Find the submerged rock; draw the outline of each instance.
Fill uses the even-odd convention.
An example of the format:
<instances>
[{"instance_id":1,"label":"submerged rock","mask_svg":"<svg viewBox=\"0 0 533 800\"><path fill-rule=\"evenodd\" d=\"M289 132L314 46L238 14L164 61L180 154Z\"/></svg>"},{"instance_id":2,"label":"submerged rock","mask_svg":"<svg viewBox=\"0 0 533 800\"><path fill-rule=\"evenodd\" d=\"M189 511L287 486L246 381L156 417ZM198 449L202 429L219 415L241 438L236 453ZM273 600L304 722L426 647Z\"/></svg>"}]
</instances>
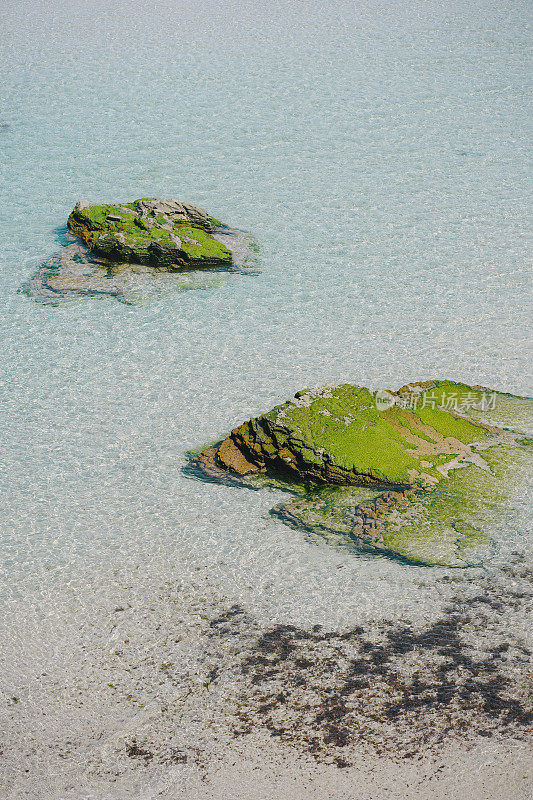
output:
<instances>
[{"instance_id":1,"label":"submerged rock","mask_svg":"<svg viewBox=\"0 0 533 800\"><path fill-rule=\"evenodd\" d=\"M212 478L257 485L261 475L268 480L281 479L298 498L273 509L285 522L312 532L346 535L360 546L420 562L459 565L466 564L465 549L488 541L487 525L494 517L494 504L505 507L505 492L510 483L510 466L526 467L528 441L523 435L533 419L533 401L448 381L431 381L406 385L396 392L371 392L366 388L347 384L298 392L293 399L234 429L225 440L193 457L196 468Z\"/></svg>"},{"instance_id":2,"label":"submerged rock","mask_svg":"<svg viewBox=\"0 0 533 800\"><path fill-rule=\"evenodd\" d=\"M50 303L87 296L110 296L127 303L132 302L134 295L132 289L132 278L152 271L148 268L138 265L131 269L106 269L92 258L83 244L75 242L68 245L59 253L48 260L29 280L23 287L24 292L35 299Z\"/></svg>"},{"instance_id":3,"label":"submerged rock","mask_svg":"<svg viewBox=\"0 0 533 800\"><path fill-rule=\"evenodd\" d=\"M135 263L147 266L177 270L205 267L232 265L231 250L212 236L217 227L223 227L219 221L211 217L205 210L188 203L150 198L145 198L121 205L90 205L78 202L68 219L68 228L82 240L93 253L115 262Z\"/></svg>"}]
</instances>

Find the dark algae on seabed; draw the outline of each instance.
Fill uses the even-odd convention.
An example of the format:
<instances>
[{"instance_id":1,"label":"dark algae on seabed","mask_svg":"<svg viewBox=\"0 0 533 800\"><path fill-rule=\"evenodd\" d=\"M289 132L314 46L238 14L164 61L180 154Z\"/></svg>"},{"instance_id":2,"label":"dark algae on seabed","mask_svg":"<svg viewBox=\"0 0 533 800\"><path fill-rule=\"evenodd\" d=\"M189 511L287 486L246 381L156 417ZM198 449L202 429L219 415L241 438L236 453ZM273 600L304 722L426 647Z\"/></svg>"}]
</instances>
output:
<instances>
[{"instance_id":1,"label":"dark algae on seabed","mask_svg":"<svg viewBox=\"0 0 533 800\"><path fill-rule=\"evenodd\" d=\"M235 735L248 736L258 724L265 727L273 737L313 756L318 761L331 761L342 768L351 766L354 748L361 747L395 759L414 758L427 751L438 752L446 742L494 738L525 740L533 722L530 685L523 671L531 654L518 637L502 624L502 615L520 614L531 598L531 573L518 557L498 577L481 575L470 583L468 591L459 577L456 591L433 622L426 625L378 621L342 631L324 630L319 624L308 630L292 625L278 624L260 632L243 648L239 669L244 679L239 699ZM232 639L238 632L243 614L211 622L220 638Z\"/></svg>"},{"instance_id":2,"label":"dark algae on seabed","mask_svg":"<svg viewBox=\"0 0 533 800\"><path fill-rule=\"evenodd\" d=\"M340 537L362 548L419 563L459 566L471 565L476 547L490 544L490 527L505 514L506 500L519 487L530 464L531 441L527 436L533 420L533 401L475 386L437 380L409 384L396 392L371 392L364 387L347 384L300 391L293 399L237 427L224 440L191 456L192 465L205 477L257 487L278 480L297 497L272 511L287 523L307 531Z\"/></svg>"}]
</instances>

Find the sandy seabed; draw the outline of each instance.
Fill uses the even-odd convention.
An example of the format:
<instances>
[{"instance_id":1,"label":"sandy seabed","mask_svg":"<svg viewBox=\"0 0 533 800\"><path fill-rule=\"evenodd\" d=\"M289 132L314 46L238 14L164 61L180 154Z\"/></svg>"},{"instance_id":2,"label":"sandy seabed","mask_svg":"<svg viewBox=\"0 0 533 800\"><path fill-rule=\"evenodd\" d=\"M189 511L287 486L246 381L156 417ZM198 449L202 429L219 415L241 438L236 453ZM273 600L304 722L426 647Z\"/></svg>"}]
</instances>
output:
<instances>
[{"instance_id":1,"label":"sandy seabed","mask_svg":"<svg viewBox=\"0 0 533 800\"><path fill-rule=\"evenodd\" d=\"M200 569L192 577L158 585L115 571L106 593L93 594L91 582L67 587L30 604L8 603L2 615L4 650L1 660L3 699L0 743L2 798L41 800L274 800L278 798L373 800L384 798L444 798L480 800L529 797L533 788L528 735L532 720L528 692L527 614L532 574L518 555L513 563L494 574L453 572L441 578L446 601L422 624L407 620L377 621L339 630L271 622L224 598Z\"/></svg>"}]
</instances>

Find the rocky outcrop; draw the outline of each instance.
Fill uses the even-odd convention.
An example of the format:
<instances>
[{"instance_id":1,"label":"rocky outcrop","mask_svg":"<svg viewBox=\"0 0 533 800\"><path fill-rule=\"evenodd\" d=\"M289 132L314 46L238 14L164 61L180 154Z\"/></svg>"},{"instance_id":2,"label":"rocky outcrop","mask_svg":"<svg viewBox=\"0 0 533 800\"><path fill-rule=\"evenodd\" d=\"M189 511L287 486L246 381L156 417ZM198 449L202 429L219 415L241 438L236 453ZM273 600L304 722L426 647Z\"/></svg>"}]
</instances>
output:
<instances>
[{"instance_id":1,"label":"rocky outcrop","mask_svg":"<svg viewBox=\"0 0 533 800\"><path fill-rule=\"evenodd\" d=\"M485 526L494 521L495 503L503 508L513 466L528 458L528 440L521 434L533 421L533 401L449 381L428 381L406 385L396 392L371 392L363 387L346 384L298 392L293 399L235 428L226 439L194 456L194 467L210 478L256 486L281 479L296 498L275 508L273 512L287 523L310 532L346 536L360 547L419 562L460 566L466 564L465 551L486 541Z\"/></svg>"},{"instance_id":2,"label":"rocky outcrop","mask_svg":"<svg viewBox=\"0 0 533 800\"><path fill-rule=\"evenodd\" d=\"M399 488L435 485L450 467L470 463L482 464L482 458L471 445L475 442L487 441L501 433L498 429L467 417L458 405L457 410L448 410L434 396L436 391L442 394L457 392L459 385L446 382L433 382L427 387L420 386L415 404L406 400L406 391L373 394L366 388L347 384L298 392L292 400L238 427L218 446L215 461L219 468L243 475L261 471L290 473L297 479L326 484L380 486Z\"/></svg>"},{"instance_id":3,"label":"rocky outcrop","mask_svg":"<svg viewBox=\"0 0 533 800\"><path fill-rule=\"evenodd\" d=\"M134 304L159 297L163 294L218 285L223 279L221 272L257 273L258 249L253 237L243 231L227 227L196 206L169 200L145 200L118 206L90 206L79 202L68 219L69 232L65 233L65 245L61 251L43 263L34 275L21 287L21 291L39 302L56 304L78 298L108 296L128 304ZM158 273L167 273L167 278L159 278Z\"/></svg>"},{"instance_id":4,"label":"rocky outcrop","mask_svg":"<svg viewBox=\"0 0 533 800\"><path fill-rule=\"evenodd\" d=\"M217 229L223 227L219 221L211 217L205 210L188 203L150 198L146 198L120 205L94 205L78 202L68 219L68 228L85 243L91 252L112 262L131 263L170 270L196 269L205 267L230 266L232 262L232 255L229 249L212 235Z\"/></svg>"}]
</instances>

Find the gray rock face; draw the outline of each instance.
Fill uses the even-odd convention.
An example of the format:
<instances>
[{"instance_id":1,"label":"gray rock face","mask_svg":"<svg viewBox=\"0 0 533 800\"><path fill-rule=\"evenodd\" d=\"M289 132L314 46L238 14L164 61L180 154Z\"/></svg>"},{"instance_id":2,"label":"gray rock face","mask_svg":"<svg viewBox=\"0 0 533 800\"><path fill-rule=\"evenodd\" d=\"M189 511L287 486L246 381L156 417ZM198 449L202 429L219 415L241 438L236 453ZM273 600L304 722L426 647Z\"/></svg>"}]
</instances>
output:
<instances>
[{"instance_id":1,"label":"gray rock face","mask_svg":"<svg viewBox=\"0 0 533 800\"><path fill-rule=\"evenodd\" d=\"M208 232L212 232L215 227L210 216L207 211L199 207L189 203L172 200L163 200L156 199L152 200L141 200L137 202L137 208L140 214L143 219L151 213L155 215L162 214L168 217L173 224L191 222L201 228ZM172 230L172 223L169 229Z\"/></svg>"},{"instance_id":2,"label":"gray rock face","mask_svg":"<svg viewBox=\"0 0 533 800\"><path fill-rule=\"evenodd\" d=\"M112 276L88 257L87 247L80 243L71 243L58 254L47 261L30 279L23 289L26 294L40 301L53 303L59 300L65 300L82 297L109 296L123 301L127 298L128 276L122 272ZM138 267L147 272L148 268Z\"/></svg>"}]
</instances>

